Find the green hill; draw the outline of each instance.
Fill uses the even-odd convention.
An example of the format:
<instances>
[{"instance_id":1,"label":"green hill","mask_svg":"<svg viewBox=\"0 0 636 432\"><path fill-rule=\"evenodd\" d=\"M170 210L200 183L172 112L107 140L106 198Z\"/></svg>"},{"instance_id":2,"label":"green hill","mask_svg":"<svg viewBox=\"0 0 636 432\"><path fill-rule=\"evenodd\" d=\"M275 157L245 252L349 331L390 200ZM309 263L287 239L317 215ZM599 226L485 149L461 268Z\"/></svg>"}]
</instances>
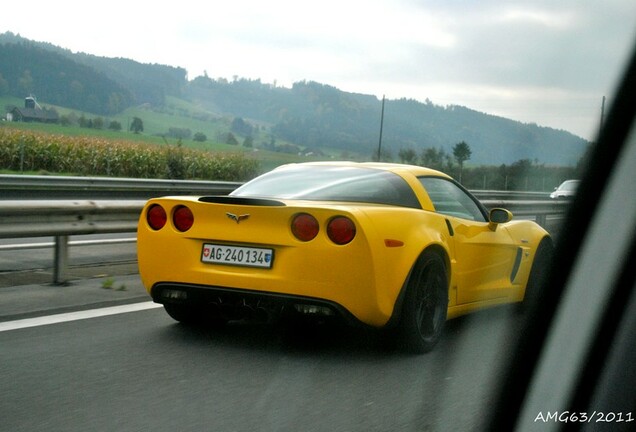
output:
<instances>
[{"instance_id":1,"label":"green hill","mask_svg":"<svg viewBox=\"0 0 636 432\"><path fill-rule=\"evenodd\" d=\"M188 82L186 69L154 64L144 64L128 59L99 57L84 53L74 53L44 42L33 42L8 32L0 35L0 96L24 97L34 93L41 102L117 119L124 127L132 116L144 118L145 134L204 133L210 140L222 143L228 141L230 132L239 143L248 143L256 149L293 153L329 154L338 157L371 158L378 145L381 102L374 96L344 92L334 87L314 82L297 82L291 88L279 87L244 78L231 81L200 76ZM419 154L429 148L442 149L450 155L452 146L464 140L472 150L470 163L476 165L510 164L520 160L531 160L542 164L574 166L586 150L589 142L568 132L493 116L460 106L439 106L428 101L424 103L410 99L386 100L382 147L397 161L400 150L411 149Z\"/></svg>"}]
</instances>

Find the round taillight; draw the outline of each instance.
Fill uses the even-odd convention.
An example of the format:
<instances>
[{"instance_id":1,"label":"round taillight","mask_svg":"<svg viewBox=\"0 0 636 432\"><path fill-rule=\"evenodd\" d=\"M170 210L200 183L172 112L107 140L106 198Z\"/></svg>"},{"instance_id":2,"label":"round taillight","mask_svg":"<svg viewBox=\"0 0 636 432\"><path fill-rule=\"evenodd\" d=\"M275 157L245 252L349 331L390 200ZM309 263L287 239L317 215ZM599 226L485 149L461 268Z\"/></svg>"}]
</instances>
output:
<instances>
[{"instance_id":1,"label":"round taillight","mask_svg":"<svg viewBox=\"0 0 636 432\"><path fill-rule=\"evenodd\" d=\"M342 216L337 216L330 220L327 226L327 235L333 242L339 245L345 245L352 241L356 234L356 228L354 223L349 218Z\"/></svg>"},{"instance_id":2,"label":"round taillight","mask_svg":"<svg viewBox=\"0 0 636 432\"><path fill-rule=\"evenodd\" d=\"M164 227L167 221L167 216L166 212L163 207L157 204L154 204L148 209L147 214L147 221L150 227L154 230L159 230Z\"/></svg>"},{"instance_id":3,"label":"round taillight","mask_svg":"<svg viewBox=\"0 0 636 432\"><path fill-rule=\"evenodd\" d=\"M296 238L302 241L309 241L315 238L319 231L319 224L315 217L306 213L302 213L295 216L292 222L291 227L292 232Z\"/></svg>"},{"instance_id":4,"label":"round taillight","mask_svg":"<svg viewBox=\"0 0 636 432\"><path fill-rule=\"evenodd\" d=\"M174 225L179 231L184 232L190 229L194 222L194 218L193 214L189 208L184 206L178 206L175 210L173 214L173 221Z\"/></svg>"}]
</instances>

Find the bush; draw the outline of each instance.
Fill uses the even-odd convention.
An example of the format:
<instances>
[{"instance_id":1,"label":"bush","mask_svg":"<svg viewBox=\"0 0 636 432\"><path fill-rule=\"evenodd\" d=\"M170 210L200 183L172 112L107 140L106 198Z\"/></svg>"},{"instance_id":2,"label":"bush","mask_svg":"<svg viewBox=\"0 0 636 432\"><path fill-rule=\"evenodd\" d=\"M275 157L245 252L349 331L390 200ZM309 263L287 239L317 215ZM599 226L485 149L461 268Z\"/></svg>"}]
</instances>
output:
<instances>
[{"instance_id":1,"label":"bush","mask_svg":"<svg viewBox=\"0 0 636 432\"><path fill-rule=\"evenodd\" d=\"M120 131L122 130L122 126L120 122L116 121L111 121L108 126L108 129L111 130L116 131Z\"/></svg>"}]
</instances>

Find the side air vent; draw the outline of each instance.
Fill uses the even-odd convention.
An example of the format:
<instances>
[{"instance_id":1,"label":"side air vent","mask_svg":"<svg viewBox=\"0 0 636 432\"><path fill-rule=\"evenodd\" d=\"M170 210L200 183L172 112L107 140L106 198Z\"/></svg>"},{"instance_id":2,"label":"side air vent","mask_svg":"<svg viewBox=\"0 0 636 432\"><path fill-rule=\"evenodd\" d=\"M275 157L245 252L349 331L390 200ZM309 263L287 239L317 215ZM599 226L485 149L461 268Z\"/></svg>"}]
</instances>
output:
<instances>
[{"instance_id":1,"label":"side air vent","mask_svg":"<svg viewBox=\"0 0 636 432\"><path fill-rule=\"evenodd\" d=\"M211 203L226 204L239 205L262 206L286 206L283 202L275 200L258 198L239 197L225 196L207 196L199 198L199 202Z\"/></svg>"},{"instance_id":2,"label":"side air vent","mask_svg":"<svg viewBox=\"0 0 636 432\"><path fill-rule=\"evenodd\" d=\"M523 251L524 250L521 247L517 248L517 251L511 275L510 276L510 280L513 284L517 274L517 273L520 267Z\"/></svg>"}]
</instances>

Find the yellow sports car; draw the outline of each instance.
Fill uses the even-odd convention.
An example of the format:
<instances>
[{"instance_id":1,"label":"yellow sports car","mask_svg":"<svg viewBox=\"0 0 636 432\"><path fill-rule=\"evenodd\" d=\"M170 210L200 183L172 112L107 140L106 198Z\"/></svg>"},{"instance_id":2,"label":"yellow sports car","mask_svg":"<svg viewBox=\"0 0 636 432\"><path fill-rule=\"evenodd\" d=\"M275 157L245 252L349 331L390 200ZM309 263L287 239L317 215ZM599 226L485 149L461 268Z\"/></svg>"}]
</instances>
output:
<instances>
[{"instance_id":1,"label":"yellow sports car","mask_svg":"<svg viewBox=\"0 0 636 432\"><path fill-rule=\"evenodd\" d=\"M138 259L141 279L154 301L163 304L169 315L180 322L225 322L236 319L276 316L285 312L325 317L340 316L354 322L388 330L403 349L413 352L427 352L437 343L446 319L490 305L522 301L525 293L536 280L553 247L548 232L529 220L512 221L512 213L501 208L488 211L465 189L444 173L418 166L378 163L321 162L285 165L244 184L228 196L166 197L149 200L143 210L138 229Z\"/></svg>"}]
</instances>

